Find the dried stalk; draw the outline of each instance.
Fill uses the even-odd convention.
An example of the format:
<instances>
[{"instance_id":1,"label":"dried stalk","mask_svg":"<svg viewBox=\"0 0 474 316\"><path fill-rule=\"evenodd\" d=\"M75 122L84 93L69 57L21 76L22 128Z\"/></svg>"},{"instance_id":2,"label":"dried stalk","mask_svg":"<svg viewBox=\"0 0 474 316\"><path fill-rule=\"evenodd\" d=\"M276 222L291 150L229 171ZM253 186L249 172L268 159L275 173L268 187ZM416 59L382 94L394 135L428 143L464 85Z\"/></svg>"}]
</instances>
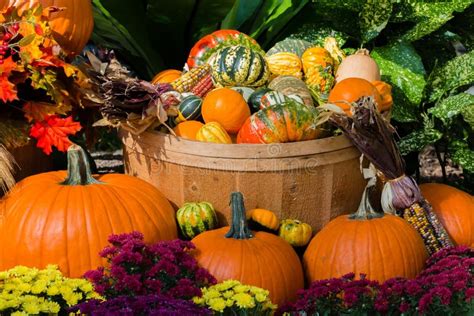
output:
<instances>
[{"instance_id":1,"label":"dried stalk","mask_svg":"<svg viewBox=\"0 0 474 316\"><path fill-rule=\"evenodd\" d=\"M4 194L15 185L15 179L13 175L13 171L16 164L13 157L7 149L2 145L0 145L0 189Z\"/></svg>"}]
</instances>

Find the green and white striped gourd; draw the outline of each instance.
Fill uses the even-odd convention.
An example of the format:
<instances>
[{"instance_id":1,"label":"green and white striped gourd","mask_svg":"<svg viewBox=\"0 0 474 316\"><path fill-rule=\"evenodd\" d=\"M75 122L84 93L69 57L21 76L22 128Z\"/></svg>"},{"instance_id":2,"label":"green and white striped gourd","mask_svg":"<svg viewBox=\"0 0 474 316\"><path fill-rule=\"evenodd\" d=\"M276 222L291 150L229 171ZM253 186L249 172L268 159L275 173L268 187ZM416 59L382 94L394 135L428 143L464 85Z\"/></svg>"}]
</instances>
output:
<instances>
[{"instance_id":1,"label":"green and white striped gourd","mask_svg":"<svg viewBox=\"0 0 474 316\"><path fill-rule=\"evenodd\" d=\"M205 231L213 229L217 227L218 223L217 217L214 208L211 203L207 202L188 202L183 205L176 213L178 224L183 236L188 239L192 239L199 234Z\"/></svg>"}]
</instances>

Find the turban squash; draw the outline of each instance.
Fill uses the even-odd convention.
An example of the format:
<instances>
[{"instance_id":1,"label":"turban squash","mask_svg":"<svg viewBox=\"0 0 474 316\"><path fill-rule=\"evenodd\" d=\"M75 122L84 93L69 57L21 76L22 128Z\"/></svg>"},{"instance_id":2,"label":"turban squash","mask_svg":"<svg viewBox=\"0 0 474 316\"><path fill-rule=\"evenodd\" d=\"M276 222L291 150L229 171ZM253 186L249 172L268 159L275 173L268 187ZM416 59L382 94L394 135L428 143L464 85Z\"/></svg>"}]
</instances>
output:
<instances>
[{"instance_id":1,"label":"turban squash","mask_svg":"<svg viewBox=\"0 0 474 316\"><path fill-rule=\"evenodd\" d=\"M231 193L232 223L230 227L226 227L202 233L192 240L196 247L196 257L200 265L208 270L220 282L230 279L236 279L243 283L260 287L269 291L272 302L279 304L296 298L296 292L304 286L304 278L300 260L291 246L281 238L272 234L264 232L253 232L248 229L243 198L240 192Z\"/></svg>"},{"instance_id":2,"label":"turban squash","mask_svg":"<svg viewBox=\"0 0 474 316\"><path fill-rule=\"evenodd\" d=\"M61 46L66 51L73 54L79 54L83 49L87 43L92 33L94 24L92 9L91 0L5 0L0 0L0 11L4 10L10 7L17 7L23 10L36 6L40 2L43 8L54 7L61 9L56 12L50 13L49 18L50 24L56 40Z\"/></svg>"},{"instance_id":3,"label":"turban squash","mask_svg":"<svg viewBox=\"0 0 474 316\"><path fill-rule=\"evenodd\" d=\"M108 235L138 231L144 234L146 242L155 242L163 240L171 240L177 238L177 230L173 208L165 197L153 186L137 178L119 174L110 174L92 177L84 150L75 144L68 149L68 171L49 172L29 177L18 183L0 205L0 210L3 216L0 225L0 270L4 270L20 265L43 268L50 264L57 264L63 273L70 277L80 277L87 271L104 264L98 254L108 243Z\"/></svg>"}]
</instances>

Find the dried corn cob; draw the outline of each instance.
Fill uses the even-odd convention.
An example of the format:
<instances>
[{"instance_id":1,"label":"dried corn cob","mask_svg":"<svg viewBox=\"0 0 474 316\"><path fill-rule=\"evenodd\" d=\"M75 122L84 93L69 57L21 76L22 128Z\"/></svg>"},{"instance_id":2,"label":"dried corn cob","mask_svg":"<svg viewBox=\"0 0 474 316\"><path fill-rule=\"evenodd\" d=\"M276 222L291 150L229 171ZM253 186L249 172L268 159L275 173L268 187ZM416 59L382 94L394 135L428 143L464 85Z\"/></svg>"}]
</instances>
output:
<instances>
[{"instance_id":1,"label":"dried corn cob","mask_svg":"<svg viewBox=\"0 0 474 316\"><path fill-rule=\"evenodd\" d=\"M212 77L210 73L209 73L200 80L191 90L192 93L202 98L203 97L210 91L214 88L214 85L212 81Z\"/></svg>"},{"instance_id":2,"label":"dried corn cob","mask_svg":"<svg viewBox=\"0 0 474 316\"><path fill-rule=\"evenodd\" d=\"M210 74L210 65L206 64L193 68L171 83L174 90L181 93L191 91L192 88L197 85L199 81L209 74Z\"/></svg>"}]
</instances>

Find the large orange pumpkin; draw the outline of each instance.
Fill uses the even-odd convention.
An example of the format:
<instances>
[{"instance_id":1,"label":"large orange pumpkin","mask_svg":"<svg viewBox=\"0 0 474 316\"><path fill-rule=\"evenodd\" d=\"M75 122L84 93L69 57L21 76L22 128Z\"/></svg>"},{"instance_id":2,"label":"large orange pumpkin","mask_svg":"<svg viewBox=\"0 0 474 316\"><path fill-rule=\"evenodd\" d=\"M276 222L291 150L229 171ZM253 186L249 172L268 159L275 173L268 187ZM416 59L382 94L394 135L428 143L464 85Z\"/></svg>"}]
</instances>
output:
<instances>
[{"instance_id":1,"label":"large orange pumpkin","mask_svg":"<svg viewBox=\"0 0 474 316\"><path fill-rule=\"evenodd\" d=\"M217 122L221 124L228 133L237 133L240 129L248 117L250 117L250 108L241 94L233 89L227 88L218 88L208 93L203 101L202 110L202 117L206 123L213 122Z\"/></svg>"},{"instance_id":2,"label":"large orange pumpkin","mask_svg":"<svg viewBox=\"0 0 474 316\"><path fill-rule=\"evenodd\" d=\"M40 2L44 8L51 7L56 7L61 10L50 14L49 19L56 40L68 53L77 54L81 52L87 43L92 33L94 24L92 9L92 5L90 0L6 0L0 0L0 11L13 6L23 9L27 9L34 6Z\"/></svg>"},{"instance_id":3,"label":"large orange pumpkin","mask_svg":"<svg viewBox=\"0 0 474 316\"><path fill-rule=\"evenodd\" d=\"M348 78L343 80L336 84L330 92L329 96L328 101L338 106L345 111L347 115L352 115L350 111L351 109L350 103L356 102L359 99L364 96L373 96L377 105L377 109L381 110L382 100L381 96L379 92L375 86L370 82L364 79L360 78Z\"/></svg>"},{"instance_id":4,"label":"large orange pumpkin","mask_svg":"<svg viewBox=\"0 0 474 316\"><path fill-rule=\"evenodd\" d=\"M438 217L453 241L458 245L462 245L474 247L474 197L466 192L444 184L429 183L420 185L422 194L432 206L435 213Z\"/></svg>"},{"instance_id":5,"label":"large orange pumpkin","mask_svg":"<svg viewBox=\"0 0 474 316\"><path fill-rule=\"evenodd\" d=\"M168 69L162 71L155 75L151 82L152 84L163 83L170 83L179 78L182 74L182 72L178 70L172 69Z\"/></svg>"},{"instance_id":6,"label":"large orange pumpkin","mask_svg":"<svg viewBox=\"0 0 474 316\"><path fill-rule=\"evenodd\" d=\"M297 290L304 286L304 279L301 264L297 255L290 245L280 237L264 232L252 232L247 228L245 209L242 194L237 191L231 194L232 218L232 226L202 233L192 240L197 249L196 257L200 265L208 270L219 282L229 279L236 279L243 283L260 287L269 290L272 302L278 304L295 299Z\"/></svg>"},{"instance_id":7,"label":"large orange pumpkin","mask_svg":"<svg viewBox=\"0 0 474 316\"><path fill-rule=\"evenodd\" d=\"M85 153L78 145L72 145L68 152L68 172L62 171L45 173L32 176L21 181L9 194L0 206L2 220L0 227L0 270L4 270L20 265L43 268L49 264L58 264L64 274L71 277L79 277L89 270L104 264L98 254L108 244L107 239L109 235L135 231L139 231L144 234L146 242L156 242L162 240L171 240L177 238L177 229L173 208L165 197L153 186L137 178L119 174L111 174L92 177Z\"/></svg>"},{"instance_id":8,"label":"large orange pumpkin","mask_svg":"<svg viewBox=\"0 0 474 316\"><path fill-rule=\"evenodd\" d=\"M346 215L338 217L327 224L311 241L303 257L303 261L308 281L313 281L337 277L353 272L358 276L363 272L370 280L377 280L381 282L394 277L414 278L422 269L427 258L427 253L422 239L416 230L400 217L375 213L368 199L366 191L358 211L352 215Z\"/></svg>"},{"instance_id":9,"label":"large orange pumpkin","mask_svg":"<svg viewBox=\"0 0 474 316\"><path fill-rule=\"evenodd\" d=\"M173 129L177 136L192 140L196 140L196 137L197 133L204 124L198 121L192 120L188 120L190 121L185 121L180 123L175 127Z\"/></svg>"}]
</instances>

